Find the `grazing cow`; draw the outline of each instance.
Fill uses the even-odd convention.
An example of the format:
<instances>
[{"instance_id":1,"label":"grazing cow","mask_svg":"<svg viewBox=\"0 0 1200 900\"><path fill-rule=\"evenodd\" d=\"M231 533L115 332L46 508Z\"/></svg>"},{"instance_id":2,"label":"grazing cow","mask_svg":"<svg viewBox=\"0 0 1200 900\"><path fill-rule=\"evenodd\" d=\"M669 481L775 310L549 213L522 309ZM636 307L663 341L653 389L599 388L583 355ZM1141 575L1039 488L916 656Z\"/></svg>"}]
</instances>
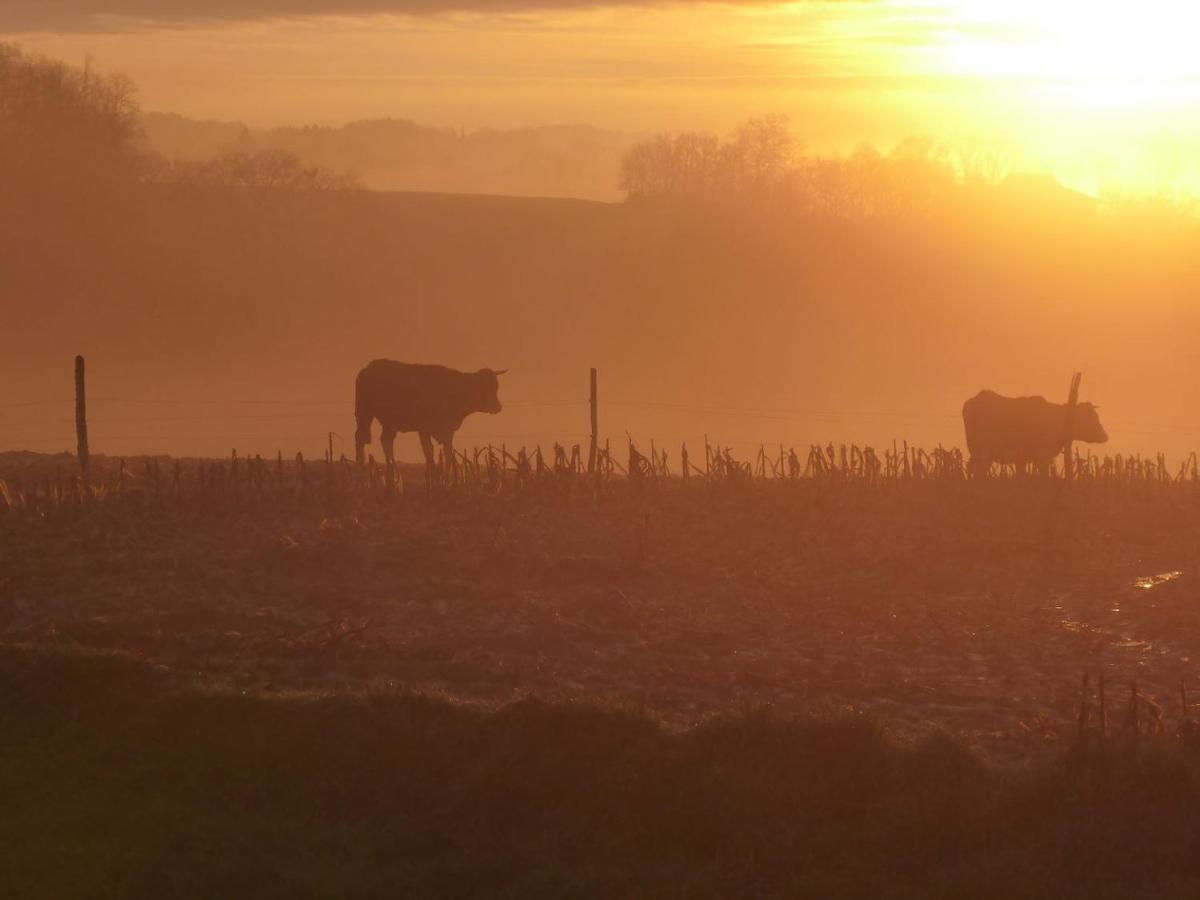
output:
<instances>
[{"instance_id":1,"label":"grazing cow","mask_svg":"<svg viewBox=\"0 0 1200 900\"><path fill-rule=\"evenodd\" d=\"M399 363L391 360L379 359L371 362L357 375L355 396L356 436L356 459L362 463L365 447L371 442L371 424L377 418L382 427L381 441L387 462L394 460L394 439L398 432L418 432L427 463L434 463L433 437L443 445L447 458L452 458L454 435L468 415L474 412L499 413L501 408L498 376L506 372L483 369L473 373L463 373L442 366Z\"/></svg>"},{"instance_id":2,"label":"grazing cow","mask_svg":"<svg viewBox=\"0 0 1200 900\"><path fill-rule=\"evenodd\" d=\"M1064 451L1069 440L1103 444L1109 438L1100 421L1096 407L1090 403L1079 403L1071 416L1068 405L1052 403L1039 396L1010 398L985 390L966 402L963 407L963 417L970 456L969 471L973 477L985 476L993 463L1014 464L1021 473L1030 465L1040 474L1046 474L1053 459Z\"/></svg>"}]
</instances>

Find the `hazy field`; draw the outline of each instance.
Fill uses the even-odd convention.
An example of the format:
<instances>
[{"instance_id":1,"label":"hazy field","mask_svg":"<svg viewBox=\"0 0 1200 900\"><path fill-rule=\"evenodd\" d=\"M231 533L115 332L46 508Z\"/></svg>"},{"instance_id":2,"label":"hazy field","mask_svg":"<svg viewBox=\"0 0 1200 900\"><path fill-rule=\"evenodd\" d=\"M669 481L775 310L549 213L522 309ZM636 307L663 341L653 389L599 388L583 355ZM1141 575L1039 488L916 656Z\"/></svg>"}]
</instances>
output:
<instances>
[{"instance_id":1,"label":"hazy field","mask_svg":"<svg viewBox=\"0 0 1200 900\"><path fill-rule=\"evenodd\" d=\"M650 482L637 491L621 477L596 488L548 474L518 491L511 470L499 494L476 489L425 497L419 470L404 470L407 493L355 488L347 469L310 463L304 487L290 468L278 488L273 462L234 489L227 462L186 463L178 488L165 460L158 489L141 461L129 461L122 497L113 459L97 459L102 496L83 509L68 495L51 503L69 459L4 454L0 475L32 498L0 515L0 785L7 797L0 833L19 864L0 871L0 892L50 896L588 896L1064 896L1193 896L1198 882L1194 805L1200 797L1194 718L1182 716L1180 685L1195 698L1199 641L1194 600L1200 525L1198 482L1109 479L1078 482L829 479Z\"/></svg>"},{"instance_id":2,"label":"hazy field","mask_svg":"<svg viewBox=\"0 0 1200 900\"><path fill-rule=\"evenodd\" d=\"M1195 482L1096 481L1076 484L1026 482L762 480L750 483L665 482L635 496L621 478L595 493L583 485L565 497L552 481L513 494L512 471L506 493L426 499L418 470L408 473L405 495L327 493L323 463L312 465L307 495L272 495L273 462L265 495L213 485L204 494L192 472L175 500L165 467L159 500L137 464L130 465L125 500L112 495L90 513L65 506L32 519L15 509L4 519L2 639L123 651L207 683L271 692L394 684L469 699L595 700L635 706L678 726L763 703L786 715L863 713L901 739L945 731L997 761L1025 758L1074 734L1083 676L1107 675L1110 715L1125 708L1131 680L1162 707L1161 731L1174 730L1180 717L1179 687L1194 680L1200 646L1192 600L1200 533L1200 496ZM26 489L37 486L24 459ZM19 458L8 456L10 481Z\"/></svg>"}]
</instances>

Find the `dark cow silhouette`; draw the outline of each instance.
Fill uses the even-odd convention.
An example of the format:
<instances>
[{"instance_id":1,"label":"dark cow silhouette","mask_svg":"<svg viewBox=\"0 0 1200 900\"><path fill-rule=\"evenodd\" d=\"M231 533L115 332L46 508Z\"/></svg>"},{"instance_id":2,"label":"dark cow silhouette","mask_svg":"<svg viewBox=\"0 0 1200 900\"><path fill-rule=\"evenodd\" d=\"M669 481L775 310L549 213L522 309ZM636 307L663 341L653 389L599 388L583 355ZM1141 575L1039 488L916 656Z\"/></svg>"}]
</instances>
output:
<instances>
[{"instance_id":1,"label":"dark cow silhouette","mask_svg":"<svg viewBox=\"0 0 1200 900\"><path fill-rule=\"evenodd\" d=\"M1039 396L1010 398L985 390L966 402L963 407L963 417L970 456L969 471L973 476L985 476L993 463L1014 464L1020 473L1030 466L1041 475L1047 473L1054 458L1063 452L1069 440L1103 444L1109 438L1092 403L1079 403L1071 416L1068 405L1053 403Z\"/></svg>"},{"instance_id":2,"label":"dark cow silhouette","mask_svg":"<svg viewBox=\"0 0 1200 900\"><path fill-rule=\"evenodd\" d=\"M433 437L441 443L448 459L452 457L454 435L468 415L475 412L497 413L501 411L498 376L506 372L483 369L473 373L464 373L438 365L409 364L385 359L377 359L368 364L357 376L355 388L356 458L361 464L365 448L370 442L372 422L377 419L382 426L381 441L386 460L390 462L394 460L394 439L398 432L418 432L427 463L434 463Z\"/></svg>"}]
</instances>

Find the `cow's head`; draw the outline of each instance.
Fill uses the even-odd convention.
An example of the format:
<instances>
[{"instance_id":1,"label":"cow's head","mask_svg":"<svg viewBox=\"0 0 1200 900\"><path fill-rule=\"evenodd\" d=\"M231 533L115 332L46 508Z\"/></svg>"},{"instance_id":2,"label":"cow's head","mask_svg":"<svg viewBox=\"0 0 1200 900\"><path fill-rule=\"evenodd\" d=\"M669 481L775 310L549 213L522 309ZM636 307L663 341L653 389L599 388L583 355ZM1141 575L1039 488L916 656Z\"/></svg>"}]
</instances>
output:
<instances>
[{"instance_id":1,"label":"cow's head","mask_svg":"<svg viewBox=\"0 0 1200 900\"><path fill-rule=\"evenodd\" d=\"M1108 435L1101 423L1098 414L1098 407L1090 403L1079 403L1076 408L1072 422L1071 439L1092 443L1105 443L1108 439Z\"/></svg>"},{"instance_id":2,"label":"cow's head","mask_svg":"<svg viewBox=\"0 0 1200 900\"><path fill-rule=\"evenodd\" d=\"M499 388L499 376L505 374L507 370L482 369L474 374L475 404L478 411L493 414L499 413L502 408L498 394Z\"/></svg>"}]
</instances>

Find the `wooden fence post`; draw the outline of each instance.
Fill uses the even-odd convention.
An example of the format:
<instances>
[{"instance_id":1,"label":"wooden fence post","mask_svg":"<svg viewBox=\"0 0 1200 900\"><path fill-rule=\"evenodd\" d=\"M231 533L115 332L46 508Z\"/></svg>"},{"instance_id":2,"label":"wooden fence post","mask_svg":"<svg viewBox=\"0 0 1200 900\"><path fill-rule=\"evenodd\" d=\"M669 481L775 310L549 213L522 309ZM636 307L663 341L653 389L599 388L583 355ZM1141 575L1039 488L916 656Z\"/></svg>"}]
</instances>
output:
<instances>
[{"instance_id":1,"label":"wooden fence post","mask_svg":"<svg viewBox=\"0 0 1200 900\"><path fill-rule=\"evenodd\" d=\"M590 368L590 417L591 433L588 470L588 474L595 474L597 466L598 442L598 377L596 368Z\"/></svg>"},{"instance_id":2,"label":"wooden fence post","mask_svg":"<svg viewBox=\"0 0 1200 900\"><path fill-rule=\"evenodd\" d=\"M326 458L325 471L325 501L327 505L331 503L333 499L334 475L334 464L332 446L332 434L331 432L329 443L329 450Z\"/></svg>"},{"instance_id":3,"label":"wooden fence post","mask_svg":"<svg viewBox=\"0 0 1200 900\"><path fill-rule=\"evenodd\" d=\"M1082 373L1075 373L1072 378L1069 393L1065 425L1065 438L1063 455L1064 461L1064 476L1067 481L1073 477L1072 466L1072 430L1077 406Z\"/></svg>"},{"instance_id":4,"label":"wooden fence post","mask_svg":"<svg viewBox=\"0 0 1200 900\"><path fill-rule=\"evenodd\" d=\"M86 408L85 367L84 356L76 355L75 362L76 422L77 442L77 451L81 472L85 496L90 495L90 461L88 440Z\"/></svg>"}]
</instances>

